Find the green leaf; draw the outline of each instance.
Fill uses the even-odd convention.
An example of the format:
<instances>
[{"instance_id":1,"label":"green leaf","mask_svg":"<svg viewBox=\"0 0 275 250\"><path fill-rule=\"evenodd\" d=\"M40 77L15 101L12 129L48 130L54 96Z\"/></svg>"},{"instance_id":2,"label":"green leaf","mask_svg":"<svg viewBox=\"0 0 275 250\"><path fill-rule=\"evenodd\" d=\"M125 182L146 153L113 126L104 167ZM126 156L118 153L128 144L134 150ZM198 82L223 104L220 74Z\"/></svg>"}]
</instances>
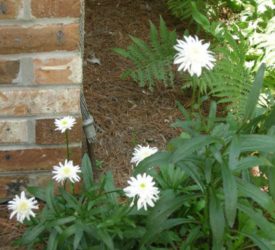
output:
<instances>
[{"instance_id":1,"label":"green leaf","mask_svg":"<svg viewBox=\"0 0 275 250\"><path fill-rule=\"evenodd\" d=\"M206 146L218 141L218 142L220 141L216 138L211 136L203 135L202 135L200 136L194 137L188 140L185 140L172 154L171 159L172 162L175 163L182 160L197 150L201 150L204 146Z\"/></svg>"},{"instance_id":2,"label":"green leaf","mask_svg":"<svg viewBox=\"0 0 275 250\"><path fill-rule=\"evenodd\" d=\"M80 206L77 199L71 194L66 191L63 187L59 187L59 191L62 196L65 200L66 202L66 207L69 207L75 209L73 210L77 210L79 207Z\"/></svg>"},{"instance_id":3,"label":"green leaf","mask_svg":"<svg viewBox=\"0 0 275 250\"><path fill-rule=\"evenodd\" d=\"M274 235L275 229L275 225L267 220L263 214L259 212L254 211L253 209L247 206L240 204L238 204L238 209L250 217L250 219L254 221L261 230L263 232L267 235L266 236L273 240L275 240L275 233Z\"/></svg>"},{"instance_id":4,"label":"green leaf","mask_svg":"<svg viewBox=\"0 0 275 250\"><path fill-rule=\"evenodd\" d=\"M216 196L215 191L211 189L209 195L209 217L212 235L213 239L212 244L213 246L213 250L219 250L223 248L223 242L225 225L225 221L224 216L223 209L220 202Z\"/></svg>"},{"instance_id":5,"label":"green leaf","mask_svg":"<svg viewBox=\"0 0 275 250\"><path fill-rule=\"evenodd\" d=\"M58 243L57 232L55 229L52 229L48 240L47 246L47 250L56 250L57 248Z\"/></svg>"},{"instance_id":6,"label":"green leaf","mask_svg":"<svg viewBox=\"0 0 275 250\"><path fill-rule=\"evenodd\" d=\"M251 198L253 200L260 206L265 209L271 214L274 219L275 217L275 203L269 195L265 192L261 191L259 187L256 186L241 179L237 179L238 191L239 189L240 196Z\"/></svg>"},{"instance_id":7,"label":"green leaf","mask_svg":"<svg viewBox=\"0 0 275 250\"><path fill-rule=\"evenodd\" d=\"M258 235L251 233L242 233L246 236L251 239L254 243L255 244L262 250L274 250L275 245L273 244L271 244L271 242L258 236Z\"/></svg>"},{"instance_id":8,"label":"green leaf","mask_svg":"<svg viewBox=\"0 0 275 250\"><path fill-rule=\"evenodd\" d=\"M110 200L113 204L118 204L117 198L117 194L115 191L114 193L115 189L113 178L112 172L107 172L104 178L105 182L104 186L104 190L108 193L107 195Z\"/></svg>"},{"instance_id":9,"label":"green leaf","mask_svg":"<svg viewBox=\"0 0 275 250\"><path fill-rule=\"evenodd\" d=\"M223 165L221 167L222 172L223 184L224 195L225 203L225 215L228 223L230 227L233 227L235 220L236 216L237 204L238 195L237 190L237 185L235 179L235 178L232 173L227 166Z\"/></svg>"},{"instance_id":10,"label":"green leaf","mask_svg":"<svg viewBox=\"0 0 275 250\"><path fill-rule=\"evenodd\" d=\"M253 151L262 152L267 152L265 153L275 152L275 136L269 135L262 135L256 134L252 134L250 135L240 135L240 140L239 138L240 144L240 151L243 152L255 152Z\"/></svg>"},{"instance_id":11,"label":"green leaf","mask_svg":"<svg viewBox=\"0 0 275 250\"><path fill-rule=\"evenodd\" d=\"M170 228L176 225L184 223L190 223L190 220L186 221L186 219L181 219L181 218L174 220L174 219L170 221L168 218L171 214L182 206L183 202L187 200L192 198L192 197L185 195L187 196L176 196L174 192L171 190L167 190L163 192L162 192L160 200L157 203L154 208L152 208L150 215L147 220L146 225L146 227L147 231L142 240L142 244L148 243L149 242L153 240L155 236L166 229Z\"/></svg>"},{"instance_id":12,"label":"green leaf","mask_svg":"<svg viewBox=\"0 0 275 250\"><path fill-rule=\"evenodd\" d=\"M191 162L187 162L181 161L176 164L176 166L181 168L187 175L191 177L201 190L203 193L205 189L205 188L198 166L197 166Z\"/></svg>"},{"instance_id":13,"label":"green leaf","mask_svg":"<svg viewBox=\"0 0 275 250\"><path fill-rule=\"evenodd\" d=\"M74 250L77 250L81 241L82 238L84 234L83 229L81 225L77 224L77 228L76 232L74 236L73 247Z\"/></svg>"},{"instance_id":14,"label":"green leaf","mask_svg":"<svg viewBox=\"0 0 275 250\"><path fill-rule=\"evenodd\" d=\"M90 189L93 185L93 174L91 162L88 155L85 153L82 159L81 164L81 168L82 174L84 185L86 191L90 190Z\"/></svg>"},{"instance_id":15,"label":"green leaf","mask_svg":"<svg viewBox=\"0 0 275 250\"><path fill-rule=\"evenodd\" d=\"M237 164L234 167L234 171L235 173L239 173L243 170L246 170L256 166L263 166L261 165L267 166L271 166L271 163L265 158L263 157L250 156L246 157L235 163Z\"/></svg>"},{"instance_id":16,"label":"green leaf","mask_svg":"<svg viewBox=\"0 0 275 250\"><path fill-rule=\"evenodd\" d=\"M256 75L255 80L253 84L252 88L248 96L248 97L245 110L245 120L249 120L253 117L260 93L262 88L264 76L265 68L265 64L262 64L259 69Z\"/></svg>"},{"instance_id":17,"label":"green leaf","mask_svg":"<svg viewBox=\"0 0 275 250\"><path fill-rule=\"evenodd\" d=\"M197 227L192 228L188 236L181 245L180 249L183 250L185 250L189 248L187 247L192 247L192 244L194 244L195 240L199 237L200 233L200 226L195 226Z\"/></svg>"},{"instance_id":18,"label":"green leaf","mask_svg":"<svg viewBox=\"0 0 275 250\"><path fill-rule=\"evenodd\" d=\"M210 107L207 123L207 127L209 131L214 127L216 119L217 106L216 102L212 101Z\"/></svg>"},{"instance_id":19,"label":"green leaf","mask_svg":"<svg viewBox=\"0 0 275 250\"><path fill-rule=\"evenodd\" d=\"M67 216L69 217L59 218L61 219L56 219L53 221L47 224L47 228L58 226L67 224L72 222L76 220L77 219L73 216Z\"/></svg>"},{"instance_id":20,"label":"green leaf","mask_svg":"<svg viewBox=\"0 0 275 250\"><path fill-rule=\"evenodd\" d=\"M46 189L46 200L47 206L48 206L50 210L55 211L56 211L55 209L54 202L55 204L54 199L54 184L52 180L50 180L48 185Z\"/></svg>"},{"instance_id":21,"label":"green leaf","mask_svg":"<svg viewBox=\"0 0 275 250\"><path fill-rule=\"evenodd\" d=\"M110 235L106 231L102 230L97 230L97 234L101 241L107 246L109 250L114 250L114 244L112 239Z\"/></svg>"},{"instance_id":22,"label":"green leaf","mask_svg":"<svg viewBox=\"0 0 275 250\"><path fill-rule=\"evenodd\" d=\"M29 244L35 241L39 236L45 229L45 225L41 224L36 225L35 227L29 228L29 230L25 232L21 239L21 242L24 244Z\"/></svg>"},{"instance_id":23,"label":"green leaf","mask_svg":"<svg viewBox=\"0 0 275 250\"><path fill-rule=\"evenodd\" d=\"M229 149L229 168L232 170L236 169L236 165L237 165L240 154L240 145L239 138L238 136L234 136L232 139Z\"/></svg>"},{"instance_id":24,"label":"green leaf","mask_svg":"<svg viewBox=\"0 0 275 250\"><path fill-rule=\"evenodd\" d=\"M146 158L141 162L134 168L134 174L143 173L147 171L149 169L153 167L157 167L164 164L169 164L170 153L168 152L157 152L151 156Z\"/></svg>"},{"instance_id":25,"label":"green leaf","mask_svg":"<svg viewBox=\"0 0 275 250\"><path fill-rule=\"evenodd\" d=\"M30 193L37 198L45 202L46 202L46 192L45 188L39 187L34 187L28 186L30 187L27 187L28 192Z\"/></svg>"},{"instance_id":26,"label":"green leaf","mask_svg":"<svg viewBox=\"0 0 275 250\"><path fill-rule=\"evenodd\" d=\"M269 191L273 200L275 200L275 167L269 167L268 170L268 175L269 187Z\"/></svg>"},{"instance_id":27,"label":"green leaf","mask_svg":"<svg viewBox=\"0 0 275 250\"><path fill-rule=\"evenodd\" d=\"M270 113L266 119L265 123L265 127L267 130L271 128L271 127L275 125L275 105L273 105L271 109Z\"/></svg>"},{"instance_id":28,"label":"green leaf","mask_svg":"<svg viewBox=\"0 0 275 250\"><path fill-rule=\"evenodd\" d=\"M207 17L202 14L198 9L196 4L195 1L193 1L191 2L192 8L192 16L195 21L200 25L201 25L204 30L208 31L210 27L210 23Z\"/></svg>"}]
</instances>

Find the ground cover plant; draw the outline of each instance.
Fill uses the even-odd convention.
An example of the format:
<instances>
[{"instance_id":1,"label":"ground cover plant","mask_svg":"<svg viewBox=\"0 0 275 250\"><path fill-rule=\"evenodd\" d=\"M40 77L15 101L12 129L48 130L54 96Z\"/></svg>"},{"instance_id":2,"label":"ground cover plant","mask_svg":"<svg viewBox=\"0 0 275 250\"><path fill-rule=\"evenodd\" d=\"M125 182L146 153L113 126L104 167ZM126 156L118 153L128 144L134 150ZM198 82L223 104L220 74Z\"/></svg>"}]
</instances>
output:
<instances>
[{"instance_id":1,"label":"ground cover plant","mask_svg":"<svg viewBox=\"0 0 275 250\"><path fill-rule=\"evenodd\" d=\"M132 161L133 166L133 175L124 189L115 189L111 173L106 173L98 181L94 180L90 162L86 154L83 158L81 166L76 166L71 162L69 148L66 160L53 168L53 178L59 183L57 193L54 193L52 182L46 189L31 187L29 193L46 203L41 213L36 211L37 205L34 198L27 199L24 192L9 204L12 216L16 215L17 221L26 223L28 229L18 242L31 248L38 244L50 249L249 249L257 248L264 249L274 249L274 199L275 195L274 162L274 107L271 95L261 93L265 80L265 63L259 66L256 73L246 68L242 43L236 43L231 30L222 29L221 33L212 33L217 35L213 39L224 37L222 46L213 47L206 41L202 41L199 37L188 35L174 43L174 54L179 53L172 60L180 70L184 69L188 73L184 75L193 91L193 104L190 113L178 102L178 107L184 116L184 120L177 120L172 126L182 128L182 133L168 143L165 151L147 146L137 146L134 150ZM201 107L211 94L219 97L218 102L226 102L227 115L223 117L216 116L217 102L211 102L208 117L202 114ZM67 135L74 122L72 116L56 120L56 127ZM78 193L75 184L82 179ZM215 79L223 86L216 84Z\"/></svg>"}]
</instances>

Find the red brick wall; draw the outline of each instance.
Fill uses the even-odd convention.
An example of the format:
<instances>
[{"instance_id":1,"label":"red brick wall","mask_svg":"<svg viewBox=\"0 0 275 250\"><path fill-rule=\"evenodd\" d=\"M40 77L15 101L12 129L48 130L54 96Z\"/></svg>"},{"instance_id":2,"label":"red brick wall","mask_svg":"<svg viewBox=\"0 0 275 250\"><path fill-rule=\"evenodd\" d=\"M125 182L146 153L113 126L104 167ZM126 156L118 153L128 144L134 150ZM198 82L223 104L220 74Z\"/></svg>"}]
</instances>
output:
<instances>
[{"instance_id":1,"label":"red brick wall","mask_svg":"<svg viewBox=\"0 0 275 250\"><path fill-rule=\"evenodd\" d=\"M81 133L80 94L82 79L83 18L84 0L0 0L0 200L11 196L28 185L46 183L51 176L52 166L65 159L64 135L56 131L53 123L55 118L59 118L65 115L71 115L77 118L77 124L70 133L70 140L74 160L78 163L81 156Z\"/></svg>"}]
</instances>

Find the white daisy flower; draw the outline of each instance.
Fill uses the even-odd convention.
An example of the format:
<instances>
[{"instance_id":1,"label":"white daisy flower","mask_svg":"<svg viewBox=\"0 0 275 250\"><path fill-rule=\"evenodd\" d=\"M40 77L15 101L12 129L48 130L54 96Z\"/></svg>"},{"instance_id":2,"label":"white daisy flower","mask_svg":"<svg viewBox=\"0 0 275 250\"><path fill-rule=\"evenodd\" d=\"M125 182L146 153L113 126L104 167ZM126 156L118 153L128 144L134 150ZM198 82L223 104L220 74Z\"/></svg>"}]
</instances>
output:
<instances>
[{"instance_id":1,"label":"white daisy flower","mask_svg":"<svg viewBox=\"0 0 275 250\"><path fill-rule=\"evenodd\" d=\"M12 219L16 214L16 218L20 223L24 223L23 222L26 217L29 221L31 216L34 217L35 217L35 213L31 210L36 209L38 209L38 205L37 202L34 197L27 199L24 191L22 191L20 195L20 198L17 194L14 199L8 202L8 209L12 211L10 215L10 219Z\"/></svg>"},{"instance_id":2,"label":"white daisy flower","mask_svg":"<svg viewBox=\"0 0 275 250\"><path fill-rule=\"evenodd\" d=\"M214 67L214 62L216 61L214 57L212 52L208 50L210 43L202 44L202 40L199 40L197 36L193 37L192 36L186 37L185 35L184 40L177 40L177 44L173 47L179 52L175 55L174 64L179 64L178 71L185 70L183 71L188 71L191 76L195 75L200 76L202 72L202 68L211 69Z\"/></svg>"},{"instance_id":3,"label":"white daisy flower","mask_svg":"<svg viewBox=\"0 0 275 250\"><path fill-rule=\"evenodd\" d=\"M133 163L137 165L143 160L148 157L154 154L158 151L158 148L154 147L146 146L137 145L134 149L133 156L131 159L131 163Z\"/></svg>"},{"instance_id":4,"label":"white daisy flower","mask_svg":"<svg viewBox=\"0 0 275 250\"><path fill-rule=\"evenodd\" d=\"M72 161L65 160L65 162L63 165L60 161L59 164L59 166L53 166L54 171L53 169L52 173L54 174L53 179L57 181L57 182L61 182L63 185L63 182L67 179L69 179L72 183L80 181L80 177L78 175L81 171L78 165L74 166Z\"/></svg>"},{"instance_id":5,"label":"white daisy flower","mask_svg":"<svg viewBox=\"0 0 275 250\"><path fill-rule=\"evenodd\" d=\"M54 130L60 130L62 134L63 133L67 130L73 129L72 128L76 122L76 119L74 117L70 116L65 116L67 117L64 117L60 119L55 119L55 120L54 124L55 122L56 129Z\"/></svg>"},{"instance_id":6,"label":"white daisy flower","mask_svg":"<svg viewBox=\"0 0 275 250\"><path fill-rule=\"evenodd\" d=\"M156 202L159 198L159 190L156 186L155 188L155 183L150 175L146 175L146 173L142 174L144 175L138 174L136 178L135 177L131 177L129 181L128 180L129 186L123 189L127 197L132 198L133 198L131 205L132 206L133 206L136 195L137 197L137 208L138 210L142 208L143 207L146 211L147 209L147 205L151 207L154 207L154 202Z\"/></svg>"}]
</instances>

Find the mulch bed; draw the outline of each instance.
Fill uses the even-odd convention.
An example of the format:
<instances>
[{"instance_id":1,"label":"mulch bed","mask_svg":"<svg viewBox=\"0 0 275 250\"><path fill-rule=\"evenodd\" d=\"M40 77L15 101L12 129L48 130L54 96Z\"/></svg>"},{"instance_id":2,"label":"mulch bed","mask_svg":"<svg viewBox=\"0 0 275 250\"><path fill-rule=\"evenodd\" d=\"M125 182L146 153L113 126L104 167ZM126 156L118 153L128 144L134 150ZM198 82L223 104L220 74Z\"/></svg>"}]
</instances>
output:
<instances>
[{"instance_id":1,"label":"mulch bed","mask_svg":"<svg viewBox=\"0 0 275 250\"><path fill-rule=\"evenodd\" d=\"M170 16L163 0L86 0L85 48L84 69L84 92L89 109L95 120L97 127L97 141L94 146L96 159L102 161L102 168L95 170L99 173L109 170L113 172L116 184L121 187L125 186L127 178L131 175L132 167L130 163L131 155L135 145L139 144L155 146L161 149L165 148L167 141L178 135L178 131L169 126L172 122L181 115L176 106L175 101L177 100L183 103L189 103L190 95L181 91L180 84L174 88L166 89L159 83L153 92L139 87L137 83L130 80L121 80L120 75L123 71L131 66L129 62L112 52L112 48L118 47L125 48L130 44L129 34L146 40L148 39L149 29L149 20L152 20L158 27L160 14L164 18L172 30L178 25L177 21ZM0 250L14 249L10 246L12 241L22 234L23 227L9 221L6 205L0 205ZM101 64L89 63L92 57L99 59Z\"/></svg>"}]
</instances>

